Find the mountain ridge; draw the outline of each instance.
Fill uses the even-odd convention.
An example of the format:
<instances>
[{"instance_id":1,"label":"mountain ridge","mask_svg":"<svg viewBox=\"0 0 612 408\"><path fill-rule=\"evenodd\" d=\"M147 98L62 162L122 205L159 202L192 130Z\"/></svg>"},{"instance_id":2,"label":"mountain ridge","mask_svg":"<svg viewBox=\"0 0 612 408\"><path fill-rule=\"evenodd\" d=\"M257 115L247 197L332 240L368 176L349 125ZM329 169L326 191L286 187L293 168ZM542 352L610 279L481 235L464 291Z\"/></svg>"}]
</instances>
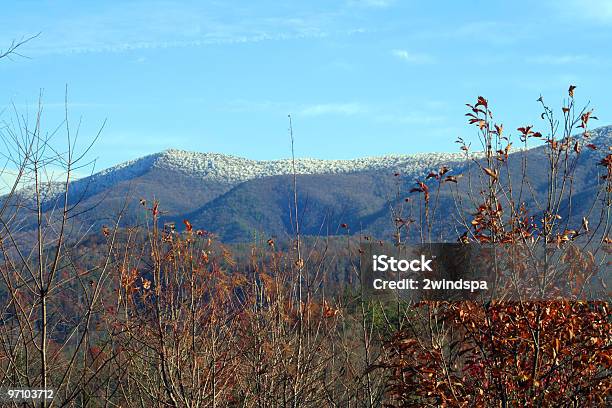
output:
<instances>
[{"instance_id":1,"label":"mountain ridge","mask_svg":"<svg viewBox=\"0 0 612 408\"><path fill-rule=\"evenodd\" d=\"M89 176L76 179L71 182L71 190L75 193L82 193L89 189L89 194L97 192L115 184L138 177L154 168L179 172L189 177L234 186L239 183L258 178L292 174L292 159L256 160L228 154L209 152L199 152L176 149L167 149L162 151L124 162L101 170ZM429 153L393 154L378 156L369 156L351 159L329 159L295 158L296 174L338 174L369 171L391 170L409 174L424 173L437 169L440 165L466 161L466 154L457 152L433 152ZM600 139L612 136L612 124L590 130L592 143ZM57 190L63 188L63 182L49 182L46 187L45 200L53 199ZM25 186L18 191L25 196L32 196L33 192L27 193L31 186ZM470 153L470 158L480 158L483 152L474 151ZM539 149L535 145L528 150Z\"/></svg>"},{"instance_id":2,"label":"mountain ridge","mask_svg":"<svg viewBox=\"0 0 612 408\"><path fill-rule=\"evenodd\" d=\"M141 199L148 201L158 200L163 211L163 221L172 221L179 225L187 218L199 227L219 233L225 241L238 241L246 239L255 231L280 236L288 233L292 227L290 209L292 197L292 159L255 160L216 153L202 153L170 149L122 163L71 183L69 198L71 205L78 202L81 208L87 209L74 220L84 228L113 222L121 211L125 225L142 222L143 208L139 203ZM388 213L396 192L400 190L405 194L413 187L415 178L423 180L430 171L437 171L442 165L449 166L451 175L469 171L465 153L419 153L407 155L391 155L343 160L332 160L300 158L296 160L299 200L299 208L307 211L301 215L303 231L308 234L316 234L322 229L336 233L340 224L347 223L353 230L364 228L379 236L387 236L392 222ZM582 190L593 188L598 178L596 166L586 165L605 155L612 139L612 125L590 131L592 135L588 142L600 146L599 150L583 149L575 188ZM546 173L545 147L541 145L526 150L532 171L530 176L533 187L538 190L544 188L537 175ZM51 215L63 196L49 189L49 194L45 194L45 210ZM512 174L521 172L521 158L517 157L511 170ZM29 220L23 223L25 229L35 226L35 217L30 216ZM16 194L16 201L32 194L25 189ZM453 207L454 201L443 194L444 205ZM470 153L470 158L479 159L480 153ZM511 155L522 154L523 150L515 150ZM402 177L394 177L398 172Z\"/></svg>"}]
</instances>

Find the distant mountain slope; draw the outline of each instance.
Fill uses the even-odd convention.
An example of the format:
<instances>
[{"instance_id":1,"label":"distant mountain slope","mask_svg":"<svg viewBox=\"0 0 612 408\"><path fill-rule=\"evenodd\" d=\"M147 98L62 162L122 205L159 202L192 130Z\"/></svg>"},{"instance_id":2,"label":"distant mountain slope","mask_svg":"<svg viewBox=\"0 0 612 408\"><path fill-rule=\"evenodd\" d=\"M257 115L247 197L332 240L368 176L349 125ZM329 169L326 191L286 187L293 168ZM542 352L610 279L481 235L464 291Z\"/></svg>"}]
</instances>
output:
<instances>
[{"instance_id":1,"label":"distant mountain slope","mask_svg":"<svg viewBox=\"0 0 612 408\"><path fill-rule=\"evenodd\" d=\"M161 170L168 174L176 173L198 180L232 186L248 180L272 176L292 174L292 159L270 160L254 160L216 153L201 153L170 149L165 151L129 161L101 171L90 176L74 181L70 189L76 194L82 193L92 195L121 183L136 179L154 170ZM337 174L394 169L410 173L436 167L441 163L462 160L462 155L458 153L419 153L406 155L392 155L377 157L369 157L345 160L330 160L303 158L295 158L295 170L297 174ZM58 188L52 188L47 194L47 199L51 199ZM33 194L33 189L22 190L23 195ZM55 183L54 187L61 187L61 183Z\"/></svg>"},{"instance_id":2,"label":"distant mountain slope","mask_svg":"<svg viewBox=\"0 0 612 408\"><path fill-rule=\"evenodd\" d=\"M168 150L126 162L74 181L70 186L70 203L80 202L82 207L98 209L93 213L87 212L80 217L83 222L89 223L100 217L113 217L122 207L126 198L151 200L158 199L169 216L193 211L239 184L250 180L293 173L291 159L264 161L252 160L223 154L190 152L178 150ZM296 174L346 174L364 171L400 171L414 174L438 167L442 163L459 159L460 154L442 153L428 154L396 155L346 160L326 160L298 158L295 162ZM62 198L63 183L52 183L44 186L42 194L46 209L52 209ZM34 188L20 189L16 199L34 202ZM127 220L134 220L133 207L124 213Z\"/></svg>"},{"instance_id":3,"label":"distant mountain slope","mask_svg":"<svg viewBox=\"0 0 612 408\"><path fill-rule=\"evenodd\" d=\"M168 150L160 154L155 163L157 167L184 173L204 179L231 184L235 184L254 179L272 176L292 174L292 163L291 159L260 161L213 153L200 153L177 150ZM406 155L391 155L379 157L369 157L346 160L330 160L303 158L296 158L295 165L297 174L340 174L367 171L375 171L395 169L408 173L413 173L437 166L441 163L462 160L462 155L458 153L419 153Z\"/></svg>"},{"instance_id":4,"label":"distant mountain slope","mask_svg":"<svg viewBox=\"0 0 612 408\"><path fill-rule=\"evenodd\" d=\"M293 233L293 193L291 176L274 176L249 181L241 184L195 211L184 215L191 223L219 234L222 240L231 241L250 241L255 233L284 237ZM345 232L339 228L340 223L367 218L371 214L380 211L392 200L394 182L392 174L388 172L361 172L347 174L299 175L297 178L299 219L302 233L308 235L334 235ZM173 219L180 225L181 218Z\"/></svg>"},{"instance_id":5,"label":"distant mountain slope","mask_svg":"<svg viewBox=\"0 0 612 408\"><path fill-rule=\"evenodd\" d=\"M399 206L406 197L417 197L407 193L414 184L415 177L423 178L430 169L422 168L411 173L403 173L399 179L388 171L366 171L340 174L301 175L297 177L301 232L308 235L333 235L347 232L339 227L343 222L349 225L351 233L362 231L380 238L390 238L393 233L393 221L390 210L391 206ZM285 237L293 234L292 213L292 178L288 176L277 176L247 181L238 185L219 197L205 204L197 210L171 219L179 225L184 217L199 227L216 232L224 241L250 241L255 234ZM568 218L569 225L578 225L583 216L596 213L591 210L592 198L600 180L596 164L600 156L607 154L603 147L610 145L612 140L612 126L593 131L592 142L603 148L596 151L584 150L577 164L572 187L575 198L570 213L568 200L562 200L560 207L561 213ZM545 202L548 183L546 176L548 164L543 146L528 150L512 153L507 171L515 184L519 182L523 167L523 156L527 161L527 180L533 193L525 191L522 197L531 214L539 218L541 209L538 204ZM437 201L437 210L432 214L434 227L431 234L432 240L454 240L457 236L457 203L447 185L437 197L432 191L432 209ZM444 163L450 165L452 174L462 174L463 178L457 186L457 194L464 199L464 210L467 216L474 210L466 199L470 186L466 181L470 175L473 181L472 192L478 194L479 181L487 178L475 164L468 165L465 161L449 161ZM416 239L420 237L420 231L413 229L409 238ZM401 193L398 201L395 196L399 188ZM504 171L501 179L506 179L508 174ZM418 207L413 209L415 217L419 211ZM596 203L594 211L601 207Z\"/></svg>"},{"instance_id":6,"label":"distant mountain slope","mask_svg":"<svg viewBox=\"0 0 612 408\"><path fill-rule=\"evenodd\" d=\"M143 212L138 200L159 200L165 219L180 223L188 218L194 225L217 233L226 241L249 241L255 233L280 236L292 234L290 206L292 187L292 160L259 161L219 154L168 150L118 165L72 183L70 189L70 204L80 202L81 213L73 220L83 228L111 223L121 210L125 224L138 222ZM300 215L303 234L337 234L340 223L348 223L353 233L361 229L379 236L389 236L392 230L390 210L398 186L405 194L417 178L448 164L455 174L467 172L467 165L464 155L457 153L422 153L344 160L296 159ZM604 153L600 150L595 152L584 149L573 187L577 194L595 188L597 177L592 166L584 166L587 162ZM547 182L541 175L546 173L543 147L528 150L531 183L538 195L542 194ZM592 130L594 143L608 146L612 137L612 126ZM57 187L52 186L45 193L45 208L49 215L58 202ZM439 198L441 211L436 214L441 217L454 204L453 198L443 191ZM513 152L515 158L509 172L515 177L521 173L520 157L524 152ZM452 232L452 220L441 220L446 224L433 233L445 235ZM15 199L32 199L32 189L23 189ZM19 222L24 230L33 227L33 219L26 219ZM587 211L582 202L576 202L574 215ZM460 193L468 187L460 183ZM474 172L474 178L483 177L479 172ZM393 177L397 171L402 177Z\"/></svg>"}]
</instances>

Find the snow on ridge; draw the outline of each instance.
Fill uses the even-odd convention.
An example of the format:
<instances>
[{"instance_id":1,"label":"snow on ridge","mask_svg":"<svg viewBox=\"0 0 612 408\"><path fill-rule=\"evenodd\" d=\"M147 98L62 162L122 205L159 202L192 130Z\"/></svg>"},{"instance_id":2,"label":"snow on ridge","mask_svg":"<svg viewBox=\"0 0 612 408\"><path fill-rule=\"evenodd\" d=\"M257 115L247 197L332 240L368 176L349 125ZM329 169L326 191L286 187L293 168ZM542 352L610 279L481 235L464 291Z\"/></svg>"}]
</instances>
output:
<instances>
[{"instance_id":1,"label":"snow on ridge","mask_svg":"<svg viewBox=\"0 0 612 408\"><path fill-rule=\"evenodd\" d=\"M233 184L257 178L277 175L292 174L292 159L268 160L256 160L215 153L202 153L173 149L169 149L159 154L156 158L154 165L159 168L168 169L204 179ZM417 153L402 155L390 155L375 157L368 157L345 160L330 160L306 158L296 158L296 174L334 174L373 170L397 170L414 175L438 169L442 165L460 162L464 162L466 158L464 153ZM596 140L612 137L612 126L605 126L590 131ZM482 152L472 152L471 156L477 158L482 156ZM510 149L514 152L521 149Z\"/></svg>"},{"instance_id":2,"label":"snow on ridge","mask_svg":"<svg viewBox=\"0 0 612 408\"><path fill-rule=\"evenodd\" d=\"M292 159L268 160L255 160L214 153L200 153L173 149L162 152L155 162L155 167L181 172L185 174L211 180L233 184L257 178L278 175L292 174ZM391 155L376 157L369 157L345 160L330 160L306 158L296 158L296 174L334 174L378 170L399 170L406 173L414 173L437 169L440 165L465 160L465 155L461 153L418 153L407 155Z\"/></svg>"},{"instance_id":3,"label":"snow on ridge","mask_svg":"<svg viewBox=\"0 0 612 408\"><path fill-rule=\"evenodd\" d=\"M143 174L151 168L156 160L161 154L157 153L133 160L128 161L107 169L102 170L87 177L71 181L69 189L70 196L89 195L94 194L103 190L120 182L132 179ZM48 202L57 199L64 193L65 181L46 181L41 184L40 192L41 196L41 201ZM28 202L34 202L36 199L36 191L33 184L29 184L15 192L17 195Z\"/></svg>"},{"instance_id":4,"label":"snow on ridge","mask_svg":"<svg viewBox=\"0 0 612 408\"><path fill-rule=\"evenodd\" d=\"M612 139L612 125L608 126L606 126L597 128L589 131L595 141L599 141L610 142L606 139Z\"/></svg>"},{"instance_id":5,"label":"snow on ridge","mask_svg":"<svg viewBox=\"0 0 612 408\"><path fill-rule=\"evenodd\" d=\"M88 193L99 191L123 181L131 180L145 173L152 168L155 162L163 153L156 153L136 159L121 163L117 165L100 171L88 177L73 182L71 186L71 192L78 193L87 190Z\"/></svg>"},{"instance_id":6,"label":"snow on ridge","mask_svg":"<svg viewBox=\"0 0 612 408\"><path fill-rule=\"evenodd\" d=\"M232 185L253 179L270 176L292 174L292 159L268 160L256 160L216 153L203 153L172 149L122 163L100 171L90 176L70 182L70 195L94 194L123 181L128 181L145 173L154 167L180 172L188 176ZM296 158L296 173L301 174L337 174L364 171L399 171L407 175L419 176L437 169L441 166L464 162L466 158L464 153L417 153L402 155L391 155L343 160L330 160L307 158ZM64 184L60 182L43 183L41 194L43 201L55 199L62 192ZM593 142L607 144L612 136L612 125L589 130ZM35 200L35 191L33 186L27 186L17 192L22 198ZM482 152L472 152L471 157L482 157ZM538 154L544 153L536 147L534 151Z\"/></svg>"},{"instance_id":7,"label":"snow on ridge","mask_svg":"<svg viewBox=\"0 0 612 408\"><path fill-rule=\"evenodd\" d=\"M268 160L256 160L216 153L203 153L172 149L125 162L71 182L69 194L73 197L96 194L116 184L136 178L153 168L164 169L182 173L188 176L231 185L250 180L270 176L292 174L292 159ZM296 174L337 174L364 171L400 171L406 174L426 173L443 165L466 160L464 153L418 153L406 155L392 155L344 160L330 160L306 158L296 158ZM59 182L50 182L41 188L43 201L50 201L59 197L65 184ZM33 186L27 186L17 192L21 197L30 200L35 200L35 191Z\"/></svg>"}]
</instances>

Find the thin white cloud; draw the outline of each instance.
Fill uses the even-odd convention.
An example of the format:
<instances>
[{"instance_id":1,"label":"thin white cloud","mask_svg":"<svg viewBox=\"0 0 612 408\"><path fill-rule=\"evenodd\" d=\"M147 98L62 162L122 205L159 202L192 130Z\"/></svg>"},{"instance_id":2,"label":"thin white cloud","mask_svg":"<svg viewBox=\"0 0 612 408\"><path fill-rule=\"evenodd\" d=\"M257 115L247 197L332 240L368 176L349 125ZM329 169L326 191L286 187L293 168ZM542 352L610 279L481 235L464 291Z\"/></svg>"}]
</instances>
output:
<instances>
[{"instance_id":1,"label":"thin white cloud","mask_svg":"<svg viewBox=\"0 0 612 408\"><path fill-rule=\"evenodd\" d=\"M8 194L12 189L16 181L18 173L18 170L11 168L0 169L0 195ZM66 174L65 170L55 166L49 166L49 168L45 169L45 173L40 176L42 178L41 183L64 182L66 178ZM17 187L19 189L34 183L33 175L26 172L22 176ZM73 181L91 175L84 169L79 169L78 171L72 170L71 173L71 180Z\"/></svg>"},{"instance_id":2,"label":"thin white cloud","mask_svg":"<svg viewBox=\"0 0 612 408\"><path fill-rule=\"evenodd\" d=\"M388 123L395 123L409 125L415 125L438 124L446 121L446 117L439 115L433 115L423 112L412 111L407 113L391 113L379 114L374 118L378 121Z\"/></svg>"},{"instance_id":3,"label":"thin white cloud","mask_svg":"<svg viewBox=\"0 0 612 408\"><path fill-rule=\"evenodd\" d=\"M313 38L317 37L322 38L328 36L328 33L321 32L316 34L312 33L308 34L304 33L277 33L243 34L233 36L229 35L210 35L195 39L164 40L116 42L113 40L85 43L56 43L32 48L33 52L38 52L42 54L80 54L84 53L123 52L138 50L146 50L176 48L197 47L213 45L255 43L265 41L277 41L294 39Z\"/></svg>"},{"instance_id":4,"label":"thin white cloud","mask_svg":"<svg viewBox=\"0 0 612 408\"><path fill-rule=\"evenodd\" d=\"M216 101L214 108L217 109L228 112L237 113L253 112L278 111L286 112L291 109L292 105L285 103L269 100L234 99L227 101ZM187 102L201 104L207 101L203 98L196 99Z\"/></svg>"},{"instance_id":5,"label":"thin white cloud","mask_svg":"<svg viewBox=\"0 0 612 408\"><path fill-rule=\"evenodd\" d=\"M415 53L402 49L396 49L391 51L392 55L400 59L409 63L416 64L425 64L432 63L436 60L429 54Z\"/></svg>"},{"instance_id":6,"label":"thin white cloud","mask_svg":"<svg viewBox=\"0 0 612 408\"><path fill-rule=\"evenodd\" d=\"M446 109L446 102L434 101L427 101L423 102L420 109L408 106L400 107L396 106L374 105L356 101L323 103L302 105L285 102L275 102L267 100L252 101L244 100L236 100L221 104L225 110L244 112L265 111L272 111L276 113L291 113L304 118L311 118L327 116L359 116L364 119L382 123L395 123L409 125L417 125L441 123L447 120L446 116L430 113L434 110L437 111ZM424 111L423 107L430 109Z\"/></svg>"},{"instance_id":7,"label":"thin white cloud","mask_svg":"<svg viewBox=\"0 0 612 408\"><path fill-rule=\"evenodd\" d=\"M11 171L7 169L2 170L4 171L0 171L0 195L7 194L11 189L15 182L16 178L16 171Z\"/></svg>"},{"instance_id":8,"label":"thin white cloud","mask_svg":"<svg viewBox=\"0 0 612 408\"><path fill-rule=\"evenodd\" d=\"M457 25L449 25L441 27L437 26L424 29L414 33L415 41L449 40L466 39L470 41L477 41L499 46L513 44L531 38L538 34L538 30L531 25L522 25L519 27L516 23L512 22L497 20L479 20L463 22L459 21Z\"/></svg>"},{"instance_id":9,"label":"thin white cloud","mask_svg":"<svg viewBox=\"0 0 612 408\"><path fill-rule=\"evenodd\" d=\"M596 59L590 56L586 55L573 55L567 54L565 55L542 55L528 58L528 62L537 64L550 65L582 64L596 63L598 61Z\"/></svg>"},{"instance_id":10,"label":"thin white cloud","mask_svg":"<svg viewBox=\"0 0 612 408\"><path fill-rule=\"evenodd\" d=\"M100 3L86 11L76 8L64 17L52 19L33 10L29 18L30 24L42 32L41 36L27 46L28 54L61 54L107 52L122 52L138 50L191 47L314 38L324 38L332 36L348 36L365 32L363 27L351 23L351 19L337 10L314 12L308 11L296 12L289 16L270 16L265 9L253 7L244 9L220 3L184 5L180 7L170 2L160 1L137 1L133 2L119 2L114 4ZM9 39L17 37L23 28L17 25L6 25L0 36ZM369 0L383 4L384 0Z\"/></svg>"},{"instance_id":11,"label":"thin white cloud","mask_svg":"<svg viewBox=\"0 0 612 408\"><path fill-rule=\"evenodd\" d=\"M606 24L612 24L612 1L608 0L556 0L552 3L557 7L561 13L574 21L577 17L591 21Z\"/></svg>"},{"instance_id":12,"label":"thin white cloud","mask_svg":"<svg viewBox=\"0 0 612 408\"><path fill-rule=\"evenodd\" d=\"M395 3L395 0L348 0L348 4L352 6L370 7L379 8L386 8L390 6Z\"/></svg>"},{"instance_id":13,"label":"thin white cloud","mask_svg":"<svg viewBox=\"0 0 612 408\"><path fill-rule=\"evenodd\" d=\"M334 115L342 115L346 116L369 113L369 109L364 105L357 103L329 103L325 104L319 104L307 106L300 110L299 114L303 116L311 116Z\"/></svg>"}]
</instances>

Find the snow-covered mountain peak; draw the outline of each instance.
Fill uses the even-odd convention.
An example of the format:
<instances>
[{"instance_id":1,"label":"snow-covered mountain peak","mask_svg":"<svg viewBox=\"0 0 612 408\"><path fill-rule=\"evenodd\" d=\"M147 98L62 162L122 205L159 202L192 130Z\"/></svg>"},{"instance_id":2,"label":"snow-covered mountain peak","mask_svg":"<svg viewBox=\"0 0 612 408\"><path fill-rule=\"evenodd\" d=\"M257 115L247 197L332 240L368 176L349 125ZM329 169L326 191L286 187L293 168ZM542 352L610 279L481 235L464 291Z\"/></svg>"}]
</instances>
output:
<instances>
[{"instance_id":1,"label":"snow-covered mountain peak","mask_svg":"<svg viewBox=\"0 0 612 408\"><path fill-rule=\"evenodd\" d=\"M163 151L125 162L72 182L69 193L77 195L91 195L109 188L120 183L136 179L154 169L160 169L179 173L199 181L220 183L229 186L253 179L271 176L292 174L292 159L264 160L256 160L218 153L204 153L173 149ZM296 158L295 163L296 174L337 174L367 171L384 171L393 172L398 171L409 177L420 177L444 165L451 165L464 162L466 158L463 153L418 153L401 155L389 155L377 157L367 157L345 160L330 160L307 158ZM591 130L591 139L593 143L608 147L612 138L612 125ZM57 196L57 192L62 190L63 185L56 183L50 183L42 188L45 201L50 200ZM34 188L26 187L18 192L22 197L34 197ZM537 149L537 154L544 154L542 149ZM482 153L473 153L473 157L479 157Z\"/></svg>"},{"instance_id":2,"label":"snow-covered mountain peak","mask_svg":"<svg viewBox=\"0 0 612 408\"><path fill-rule=\"evenodd\" d=\"M215 153L202 153L171 149L161 153L155 158L154 166L184 173L188 175L210 180L232 184L258 178L277 175L292 174L292 159L266 160L255 160ZM381 170L399 170L406 173L415 173L438 167L443 164L460 161L466 158L460 153L419 153L407 155L390 155L378 157L369 157L346 160L330 160L306 158L296 158L295 165L297 174L332 174Z\"/></svg>"}]
</instances>

